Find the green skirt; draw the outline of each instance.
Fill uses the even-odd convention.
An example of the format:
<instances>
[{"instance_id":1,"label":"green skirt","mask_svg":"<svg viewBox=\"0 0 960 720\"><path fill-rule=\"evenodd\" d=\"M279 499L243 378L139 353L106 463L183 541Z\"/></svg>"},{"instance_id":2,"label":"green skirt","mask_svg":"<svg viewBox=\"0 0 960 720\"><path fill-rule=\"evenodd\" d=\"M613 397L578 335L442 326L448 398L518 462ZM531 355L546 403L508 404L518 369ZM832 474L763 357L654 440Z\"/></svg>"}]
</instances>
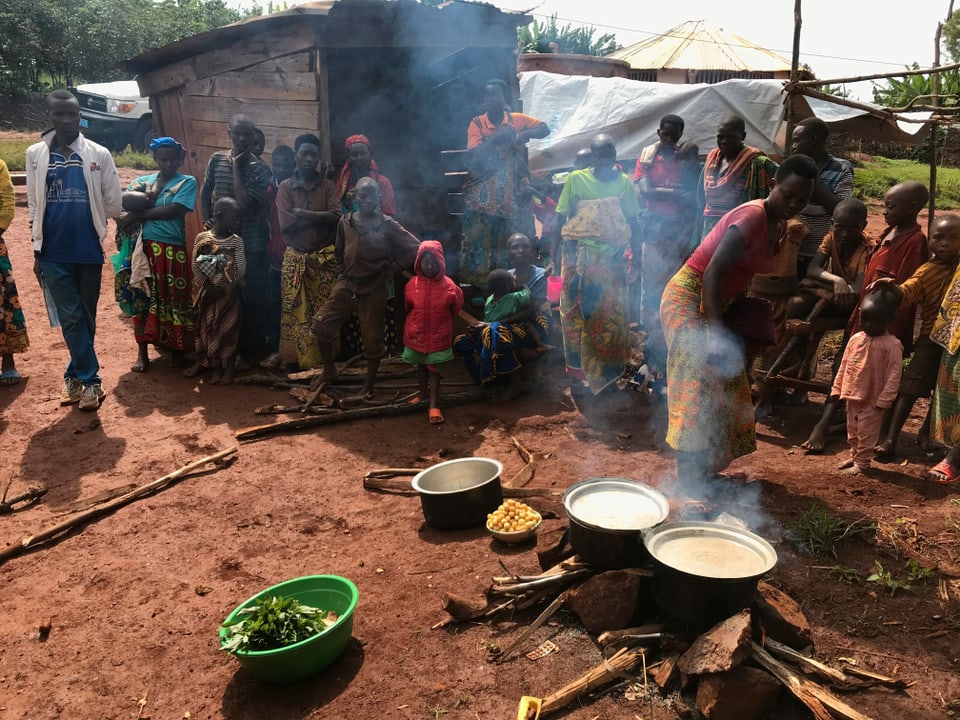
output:
<instances>
[{"instance_id":1,"label":"green skirt","mask_svg":"<svg viewBox=\"0 0 960 720\"><path fill-rule=\"evenodd\" d=\"M419 352L405 346L401 357L405 363L419 365L441 365L450 361L455 357L452 348L448 348L444 350L427 353Z\"/></svg>"}]
</instances>

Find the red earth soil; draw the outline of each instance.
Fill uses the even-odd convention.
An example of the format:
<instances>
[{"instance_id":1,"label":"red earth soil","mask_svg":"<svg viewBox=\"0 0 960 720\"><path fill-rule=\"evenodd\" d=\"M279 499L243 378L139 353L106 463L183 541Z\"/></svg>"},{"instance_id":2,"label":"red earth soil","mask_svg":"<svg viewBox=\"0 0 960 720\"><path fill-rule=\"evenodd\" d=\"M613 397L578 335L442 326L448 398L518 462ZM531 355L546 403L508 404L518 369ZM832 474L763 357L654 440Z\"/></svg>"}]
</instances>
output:
<instances>
[{"instance_id":1,"label":"red earth soil","mask_svg":"<svg viewBox=\"0 0 960 720\"><path fill-rule=\"evenodd\" d=\"M539 364L530 392L507 406L484 402L449 408L443 426L429 426L423 414L342 424L241 445L236 463L214 472L199 474L1 565L0 570L0 717L13 719L204 718L296 720L303 718L513 718L521 694L547 695L601 661L597 646L572 615L562 612L533 636L526 650L551 637L561 649L534 663L520 654L499 666L488 662L489 646L509 643L539 610L438 630L442 593L449 590L478 600L503 561L514 574L538 572L533 543L514 547L492 540L483 528L444 533L425 527L418 498L364 491L361 476L374 467L426 467L442 459L476 455L501 459L508 479L522 468L512 437L539 455L533 485L561 490L579 479L598 475L632 477L671 492L672 457L663 447L664 411L629 389L574 403L556 352ZM872 477L844 478L833 469L847 450L843 438L834 439L823 456L808 456L798 449L819 412L821 397L803 407L783 409L760 428L760 450L730 468L742 474L709 509L742 516L776 545L780 560L770 579L799 601L812 623L817 658L832 664L853 657L860 666L916 683L905 693L873 688L844 698L871 718L927 719L947 716L948 704L960 698L958 543L960 539L960 496L923 478L937 458L918 451L912 441L928 404L920 402L903 435L903 460L880 467ZM0 547L63 520L70 504L118 486L146 483L200 457L236 444L235 431L272 421L253 412L260 405L292 402L285 393L257 386L216 387L186 379L154 350L149 374L130 372L136 353L132 330L112 299L112 279L105 270L96 341L108 397L97 414L58 405L67 352L59 331L49 328L32 268L26 208L20 207L6 237L29 324L31 350L17 359L24 382L0 389L0 483L13 495L32 486L48 490L42 502L0 519ZM287 578L330 572L352 578L361 590L352 641L337 663L313 679L290 686L261 686L218 648L217 625L249 595ZM806 556L790 541L791 527L816 501L847 523L864 518L878 524L878 531L840 542L835 557ZM621 689L570 708L568 718L675 718L675 696L628 699ZM911 559L932 575L893 595L879 584L863 582L878 563L903 580ZM806 710L785 699L771 718L807 718ZM51 619L49 639L38 640L38 626ZM452 367L448 380L463 381L463 371ZM839 567L859 579L844 583ZM140 173L124 169L124 183Z\"/></svg>"}]
</instances>

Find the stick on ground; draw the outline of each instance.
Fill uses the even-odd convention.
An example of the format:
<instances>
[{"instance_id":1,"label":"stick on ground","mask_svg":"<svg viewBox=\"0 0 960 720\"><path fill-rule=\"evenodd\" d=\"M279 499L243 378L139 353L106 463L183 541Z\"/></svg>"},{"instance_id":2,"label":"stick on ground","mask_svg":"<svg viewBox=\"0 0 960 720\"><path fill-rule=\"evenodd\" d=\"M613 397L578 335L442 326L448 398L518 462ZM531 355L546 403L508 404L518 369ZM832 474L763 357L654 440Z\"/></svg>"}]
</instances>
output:
<instances>
[{"instance_id":1,"label":"stick on ground","mask_svg":"<svg viewBox=\"0 0 960 720\"><path fill-rule=\"evenodd\" d=\"M0 551L0 565L9 559L24 552L30 548L61 535L65 532L79 527L134 501L150 495L174 484L195 470L208 464L221 461L237 452L238 448L234 446L227 449L192 462L158 479L144 485L99 506L78 514L53 526L42 530L33 535L25 537L19 542Z\"/></svg>"}]
</instances>

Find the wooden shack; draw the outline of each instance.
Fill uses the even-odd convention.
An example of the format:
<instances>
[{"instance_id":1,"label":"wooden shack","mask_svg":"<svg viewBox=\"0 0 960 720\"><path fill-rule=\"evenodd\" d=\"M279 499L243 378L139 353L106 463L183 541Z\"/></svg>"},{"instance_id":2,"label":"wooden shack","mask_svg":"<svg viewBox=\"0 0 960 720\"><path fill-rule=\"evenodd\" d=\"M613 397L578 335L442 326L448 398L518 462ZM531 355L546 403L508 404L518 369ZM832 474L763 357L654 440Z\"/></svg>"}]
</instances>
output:
<instances>
[{"instance_id":1,"label":"wooden shack","mask_svg":"<svg viewBox=\"0 0 960 720\"><path fill-rule=\"evenodd\" d=\"M502 78L519 98L517 75L517 28L531 21L528 15L504 12L488 4L452 1L433 6L409 0L342 0L311 3L203 33L128 60L127 69L136 73L142 93L151 97L156 133L177 137L190 151L184 170L201 180L211 153L228 148L227 121L236 113L246 113L266 134L266 160L277 143L292 145L298 133L316 132L324 143L323 158L338 168L345 160L344 139L358 132L370 137L376 162L396 188L399 219L420 235L445 240L458 230L448 204L449 178L444 179L440 151L464 147L467 124L480 111L484 81Z\"/></svg>"}]
</instances>

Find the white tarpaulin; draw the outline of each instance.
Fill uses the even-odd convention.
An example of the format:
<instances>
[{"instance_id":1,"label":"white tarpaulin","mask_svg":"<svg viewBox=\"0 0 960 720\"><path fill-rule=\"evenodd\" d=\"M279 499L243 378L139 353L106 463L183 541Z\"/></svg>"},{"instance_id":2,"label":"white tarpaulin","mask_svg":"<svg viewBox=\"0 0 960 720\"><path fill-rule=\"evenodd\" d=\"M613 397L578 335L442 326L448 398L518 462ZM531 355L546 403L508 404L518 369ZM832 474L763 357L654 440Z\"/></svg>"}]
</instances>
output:
<instances>
[{"instance_id":1,"label":"white tarpaulin","mask_svg":"<svg viewBox=\"0 0 960 720\"><path fill-rule=\"evenodd\" d=\"M547 138L529 142L529 166L536 173L571 167L576 151L589 146L591 138L601 131L614 136L619 158L637 158L643 147L655 142L660 117L671 113L681 116L686 123L682 140L698 144L702 155L715 147L717 124L731 113L745 119L748 143L768 153L783 155L783 149L775 142L783 121L783 80L731 80L715 84L688 85L639 82L626 79L560 75L541 71L520 73L520 88L524 112L546 122L552 131ZM800 118L816 114L839 130L861 133L867 139L916 143L914 136L926 125L894 122L877 119L859 110L797 96L796 110Z\"/></svg>"}]
</instances>

